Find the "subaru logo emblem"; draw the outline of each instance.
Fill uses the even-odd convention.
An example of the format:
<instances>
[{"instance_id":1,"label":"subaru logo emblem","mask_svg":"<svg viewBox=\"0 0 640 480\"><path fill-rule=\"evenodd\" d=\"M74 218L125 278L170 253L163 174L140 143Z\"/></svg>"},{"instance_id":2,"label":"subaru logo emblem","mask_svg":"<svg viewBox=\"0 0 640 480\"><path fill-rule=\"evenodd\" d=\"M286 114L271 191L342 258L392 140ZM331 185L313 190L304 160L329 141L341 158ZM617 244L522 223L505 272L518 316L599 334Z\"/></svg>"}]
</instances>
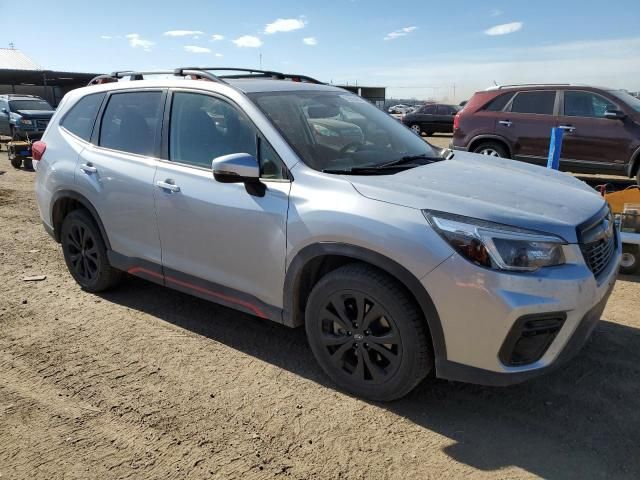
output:
<instances>
[{"instance_id":1,"label":"subaru logo emblem","mask_svg":"<svg viewBox=\"0 0 640 480\"><path fill-rule=\"evenodd\" d=\"M353 336L354 340L358 341L362 341L364 338L365 337L361 334L358 333Z\"/></svg>"}]
</instances>

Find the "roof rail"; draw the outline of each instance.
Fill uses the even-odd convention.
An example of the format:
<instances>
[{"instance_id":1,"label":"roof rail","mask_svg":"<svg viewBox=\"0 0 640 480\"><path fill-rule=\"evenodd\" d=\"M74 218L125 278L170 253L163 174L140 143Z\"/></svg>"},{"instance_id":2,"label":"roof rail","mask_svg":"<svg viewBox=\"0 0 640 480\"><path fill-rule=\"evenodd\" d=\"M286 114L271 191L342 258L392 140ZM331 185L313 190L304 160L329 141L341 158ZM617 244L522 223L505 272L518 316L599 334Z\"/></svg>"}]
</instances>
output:
<instances>
[{"instance_id":1,"label":"roof rail","mask_svg":"<svg viewBox=\"0 0 640 480\"><path fill-rule=\"evenodd\" d=\"M497 85L489 87L485 90L498 90L506 88L519 87L527 87L532 86L530 87L543 86L570 86L575 85L570 83L524 83L522 84L511 84Z\"/></svg>"},{"instance_id":2,"label":"roof rail","mask_svg":"<svg viewBox=\"0 0 640 480\"><path fill-rule=\"evenodd\" d=\"M296 74L288 74L279 72L256 69L226 67L183 67L172 70L160 71L134 71L130 70L122 71L117 71L107 75L100 75L93 78L88 84L88 86L116 82L123 78L128 77L132 80L142 80L149 75L159 75L192 76L198 79L204 79L219 83L228 83L223 79L258 78L270 78L280 80L287 80L295 82L302 82L320 84L324 83L308 76ZM212 72L240 72L230 75L218 75Z\"/></svg>"}]
</instances>

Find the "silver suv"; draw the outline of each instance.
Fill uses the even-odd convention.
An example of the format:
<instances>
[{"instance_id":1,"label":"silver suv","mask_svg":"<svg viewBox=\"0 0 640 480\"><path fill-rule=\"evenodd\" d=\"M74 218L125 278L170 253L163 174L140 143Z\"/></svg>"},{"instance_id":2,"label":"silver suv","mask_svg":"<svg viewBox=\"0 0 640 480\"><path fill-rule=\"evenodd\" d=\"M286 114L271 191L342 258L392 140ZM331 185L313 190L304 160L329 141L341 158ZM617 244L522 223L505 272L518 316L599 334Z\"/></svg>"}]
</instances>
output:
<instances>
[{"instance_id":1,"label":"silver suv","mask_svg":"<svg viewBox=\"0 0 640 480\"><path fill-rule=\"evenodd\" d=\"M276 73L177 69L174 78L152 80L142 74L117 74L107 83L74 90L65 96L42 140L34 145L37 201L45 228L60 244L71 275L89 293L113 287L127 273L291 327L305 326L311 348L321 367L340 388L369 399L390 400L405 395L430 373L442 378L491 385L507 385L533 377L561 363L579 350L597 324L615 281L622 248L606 203L597 193L570 175L511 161L433 147L397 121L354 94L303 77ZM111 81L129 75L137 81Z\"/></svg>"}]
</instances>

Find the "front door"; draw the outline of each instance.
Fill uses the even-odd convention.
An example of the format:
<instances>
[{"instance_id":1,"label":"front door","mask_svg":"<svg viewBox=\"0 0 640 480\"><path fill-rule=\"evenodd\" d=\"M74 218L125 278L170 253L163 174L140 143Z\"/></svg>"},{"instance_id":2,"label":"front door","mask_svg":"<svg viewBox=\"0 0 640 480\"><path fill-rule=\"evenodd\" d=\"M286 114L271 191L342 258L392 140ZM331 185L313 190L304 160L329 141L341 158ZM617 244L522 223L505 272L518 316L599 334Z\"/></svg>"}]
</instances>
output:
<instances>
[{"instance_id":1,"label":"front door","mask_svg":"<svg viewBox=\"0 0 640 480\"><path fill-rule=\"evenodd\" d=\"M206 94L177 90L171 93L166 161L159 163L155 178L156 208L162 248L162 261L166 285L260 316L277 320L282 303L286 248L286 226L290 186L285 170L276 154L258 132L243 112L223 98ZM259 158L265 188L262 196L241 183L219 183L212 176L211 163L214 158L232 153L249 153Z\"/></svg>"},{"instance_id":2,"label":"front door","mask_svg":"<svg viewBox=\"0 0 640 480\"><path fill-rule=\"evenodd\" d=\"M538 164L546 164L551 133L551 129L556 126L555 108L556 90L541 90L539 91L522 91L517 93L503 112L498 115L495 129L496 133L508 139L512 149L512 158Z\"/></svg>"},{"instance_id":3,"label":"front door","mask_svg":"<svg viewBox=\"0 0 640 480\"><path fill-rule=\"evenodd\" d=\"M593 92L577 90L565 90L563 94L563 107L558 123L564 129L563 142L561 153L561 169L578 172L619 173L623 172L629 159L632 136L629 132L626 120L604 118L606 110L621 109L611 101Z\"/></svg>"}]
</instances>

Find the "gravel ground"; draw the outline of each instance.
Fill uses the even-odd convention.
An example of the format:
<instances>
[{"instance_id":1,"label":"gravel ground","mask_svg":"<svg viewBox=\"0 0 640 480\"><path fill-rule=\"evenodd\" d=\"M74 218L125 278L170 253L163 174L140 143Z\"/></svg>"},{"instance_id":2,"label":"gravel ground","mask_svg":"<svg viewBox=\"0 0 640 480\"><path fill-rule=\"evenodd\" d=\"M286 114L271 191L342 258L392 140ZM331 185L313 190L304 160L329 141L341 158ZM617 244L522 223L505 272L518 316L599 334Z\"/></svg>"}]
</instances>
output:
<instances>
[{"instance_id":1,"label":"gravel ground","mask_svg":"<svg viewBox=\"0 0 640 480\"><path fill-rule=\"evenodd\" d=\"M0 479L115 478L219 478L372 479L483 478L640 478L640 278L620 278L593 338L577 358L558 371L522 385L505 388L489 388L429 379L403 400L388 404L366 402L337 392L315 364L301 329L292 330L133 278L114 291L98 296L82 292L66 272L59 246L49 238L40 225L33 194L33 172L12 170L4 154L0 155ZM22 282L25 275L47 275L42 282Z\"/></svg>"}]
</instances>

